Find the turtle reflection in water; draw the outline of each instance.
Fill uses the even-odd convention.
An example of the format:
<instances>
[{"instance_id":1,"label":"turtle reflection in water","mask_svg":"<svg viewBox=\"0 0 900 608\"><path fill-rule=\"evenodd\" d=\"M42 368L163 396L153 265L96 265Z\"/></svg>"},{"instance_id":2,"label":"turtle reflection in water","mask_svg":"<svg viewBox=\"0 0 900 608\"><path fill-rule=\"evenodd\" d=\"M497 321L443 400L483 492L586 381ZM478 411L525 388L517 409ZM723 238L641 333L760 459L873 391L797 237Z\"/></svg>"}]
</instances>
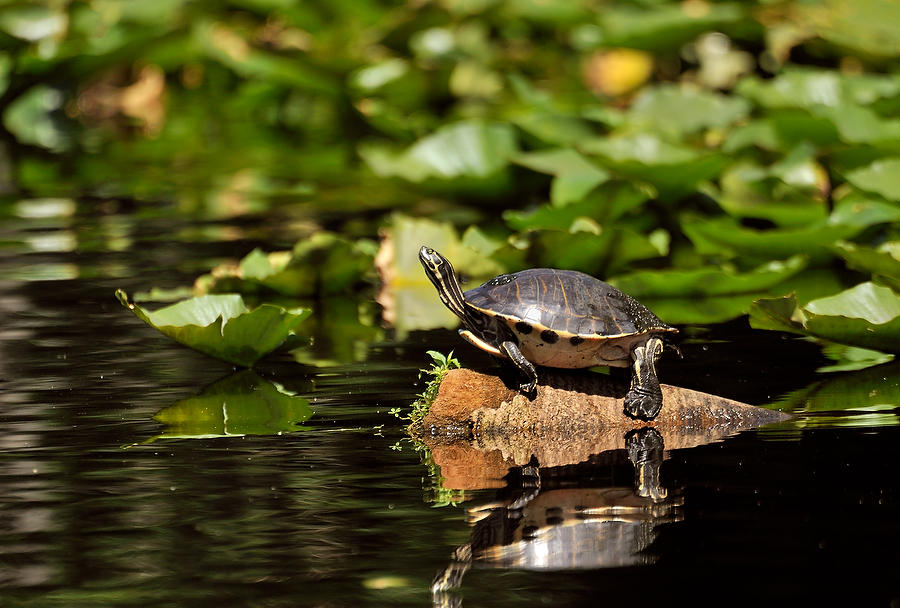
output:
<instances>
[{"instance_id":1,"label":"turtle reflection in water","mask_svg":"<svg viewBox=\"0 0 900 608\"><path fill-rule=\"evenodd\" d=\"M662 406L662 396L654 364L664 348L663 336L678 332L676 328L667 325L638 301L610 285L581 272L541 268L501 275L476 288L463 293L454 270L449 261L433 249L423 246L419 252L419 259L444 304L461 319L464 327L460 333L467 341L491 354L508 359L517 367L523 379L519 387L526 395L534 392L538 379L535 364L559 368L585 368L599 365L632 368L631 386L624 399L624 410L630 416L648 420L655 419Z\"/></svg>"},{"instance_id":2,"label":"turtle reflection in water","mask_svg":"<svg viewBox=\"0 0 900 608\"><path fill-rule=\"evenodd\" d=\"M646 427L629 433L626 437L627 455L635 469L634 486L586 487L571 475L581 475L582 479L595 477L596 463L540 470L535 462L512 473L507 479L512 495L496 502L467 509L467 518L473 527L470 542L456 548L449 566L436 576L432 585L433 606L459 606L458 596L452 592L462 585L463 577L473 564L496 568L519 568L529 570L570 570L648 565L656 559L648 550L655 539L657 525L682 520L683 497L674 492L672 497L660 483L659 472L664 453L663 438L655 428ZM599 458L605 464L610 457L621 458L619 451Z\"/></svg>"}]
</instances>

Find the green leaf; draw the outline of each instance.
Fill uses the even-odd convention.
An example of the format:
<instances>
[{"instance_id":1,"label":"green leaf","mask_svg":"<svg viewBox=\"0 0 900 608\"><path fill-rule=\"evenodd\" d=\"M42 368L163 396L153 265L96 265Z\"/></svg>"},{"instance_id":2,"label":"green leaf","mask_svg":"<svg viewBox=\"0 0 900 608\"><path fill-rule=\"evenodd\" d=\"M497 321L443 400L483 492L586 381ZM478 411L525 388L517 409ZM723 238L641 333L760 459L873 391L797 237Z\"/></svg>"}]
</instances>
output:
<instances>
[{"instance_id":1,"label":"green leaf","mask_svg":"<svg viewBox=\"0 0 900 608\"><path fill-rule=\"evenodd\" d=\"M561 207L581 200L592 190L609 179L609 172L591 162L578 152L570 148L559 148L520 154L512 160L517 163L539 172L555 175L551 188L551 201L554 206Z\"/></svg>"},{"instance_id":2,"label":"green leaf","mask_svg":"<svg viewBox=\"0 0 900 608\"><path fill-rule=\"evenodd\" d=\"M900 5L890 0L826 0L818 2L796 4L798 22L812 28L818 36L836 45L879 57L894 58L900 55L900 33L896 26L900 21Z\"/></svg>"},{"instance_id":3,"label":"green leaf","mask_svg":"<svg viewBox=\"0 0 900 608\"><path fill-rule=\"evenodd\" d=\"M261 357L279 347L293 331L312 311L301 308L289 309L269 304L264 304L251 311L245 305L240 295L234 294L201 296L187 300L153 311L148 311L136 304L128 302L127 293L117 289L116 295L122 305L131 310L141 320L173 339L196 350L235 364L250 367Z\"/></svg>"},{"instance_id":4,"label":"green leaf","mask_svg":"<svg viewBox=\"0 0 900 608\"><path fill-rule=\"evenodd\" d=\"M839 241L833 246L833 250L844 259L849 268L872 273L878 282L886 284L896 290L900 290L900 241L890 241L883 243L876 248L868 247L845 241Z\"/></svg>"},{"instance_id":5,"label":"green leaf","mask_svg":"<svg viewBox=\"0 0 900 608\"><path fill-rule=\"evenodd\" d=\"M782 298L756 300L749 311L751 326L760 329L770 329L801 334L839 343L887 352L900 352L900 297L890 289L867 282L846 290L836 295L814 300L802 307L798 306L796 299L793 295Z\"/></svg>"},{"instance_id":6,"label":"green leaf","mask_svg":"<svg viewBox=\"0 0 900 608\"><path fill-rule=\"evenodd\" d=\"M815 371L822 372L853 371L887 363L894 359L893 355L862 348L831 343L823 346L823 353L836 363L819 368Z\"/></svg>"},{"instance_id":7,"label":"green leaf","mask_svg":"<svg viewBox=\"0 0 900 608\"><path fill-rule=\"evenodd\" d=\"M508 210L503 213L503 218L509 226L516 230L547 229L568 230L578 218L587 217L602 225L613 222L629 211L646 202L648 198L647 192L640 190L631 182L614 181L606 183L595 189L577 202L572 202L561 208L545 204L528 211Z\"/></svg>"},{"instance_id":8,"label":"green leaf","mask_svg":"<svg viewBox=\"0 0 900 608\"><path fill-rule=\"evenodd\" d=\"M532 251L541 266L578 270L596 276L607 276L622 269L630 262L661 257L667 253L652 242L648 237L623 228L602 229L595 224L585 224L580 227L577 223L569 230L539 230L529 235L533 240Z\"/></svg>"},{"instance_id":9,"label":"green leaf","mask_svg":"<svg viewBox=\"0 0 900 608\"><path fill-rule=\"evenodd\" d=\"M210 274L199 277L194 285L202 293L236 293L246 294L274 293L295 297L328 295L347 291L361 281L370 270L373 256L358 244L328 232L318 232L299 241L292 251L278 251L267 254L258 249L252 251L236 265L224 264L214 269Z\"/></svg>"},{"instance_id":10,"label":"green leaf","mask_svg":"<svg viewBox=\"0 0 900 608\"><path fill-rule=\"evenodd\" d=\"M53 114L62 109L64 101L62 92L45 85L36 85L17 97L8 105L3 113L3 124L9 132L13 134L20 143L39 146L57 152L65 151L70 145L69 137Z\"/></svg>"},{"instance_id":11,"label":"green leaf","mask_svg":"<svg viewBox=\"0 0 900 608\"><path fill-rule=\"evenodd\" d=\"M880 159L865 167L848 172L845 176L849 182L862 190L879 194L887 199L900 203L900 156Z\"/></svg>"},{"instance_id":12,"label":"green leaf","mask_svg":"<svg viewBox=\"0 0 900 608\"><path fill-rule=\"evenodd\" d=\"M703 219L687 217L681 227L693 243L698 253L705 255L725 254L731 256L745 256L754 260L786 258L802 254L808 255L813 262L820 262L828 258L831 254L824 248L838 239L848 238L858 233L859 229L851 226L819 224L813 227L772 230L760 230L743 227L731 218L726 217Z\"/></svg>"},{"instance_id":13,"label":"green leaf","mask_svg":"<svg viewBox=\"0 0 900 608\"><path fill-rule=\"evenodd\" d=\"M669 143L652 134L643 133L587 140L579 146L584 152L598 156L604 166L624 177L641 180L657 187L663 196L674 198L690 192L702 181L713 178L719 174L726 163L726 159L719 155L699 152L686 146Z\"/></svg>"},{"instance_id":14,"label":"green leaf","mask_svg":"<svg viewBox=\"0 0 900 608\"><path fill-rule=\"evenodd\" d=\"M380 177L398 177L414 183L421 183L431 179L440 182L450 182L454 180L486 180L505 171L511 158L518 152L515 132L508 123L485 123L478 121L463 121L442 127L405 150L399 152L379 144L360 145L359 154L370 168Z\"/></svg>"},{"instance_id":15,"label":"green leaf","mask_svg":"<svg viewBox=\"0 0 900 608\"><path fill-rule=\"evenodd\" d=\"M165 431L153 439L228 437L248 435L273 435L302 429L301 423L309 419L313 413L308 400L287 391L279 385L264 379L251 370L242 370L216 382L206 388L198 395L179 401L156 414L153 418L166 426Z\"/></svg>"},{"instance_id":16,"label":"green leaf","mask_svg":"<svg viewBox=\"0 0 900 608\"><path fill-rule=\"evenodd\" d=\"M823 168L810 158L785 160L770 167L763 167L748 160L741 160L723 172L719 178L722 193L716 197L720 206L733 216L767 219L781 226L804 226L824 220L827 214L827 208L825 198L820 188L828 182Z\"/></svg>"},{"instance_id":17,"label":"green leaf","mask_svg":"<svg viewBox=\"0 0 900 608\"><path fill-rule=\"evenodd\" d=\"M701 33L719 28L744 18L746 9L739 3L724 2L705 5L702 11L689 11L686 5L680 3L666 4L653 4L652 8L642 9L629 5L609 5L597 14L602 30L602 41L605 46L621 46L653 50L675 48L693 39Z\"/></svg>"},{"instance_id":18,"label":"green leaf","mask_svg":"<svg viewBox=\"0 0 900 608\"><path fill-rule=\"evenodd\" d=\"M595 135L588 122L578 117L562 114L558 112L532 109L532 111L510 117L511 122L524 131L546 144L561 146L574 145L580 141Z\"/></svg>"},{"instance_id":19,"label":"green leaf","mask_svg":"<svg viewBox=\"0 0 900 608\"><path fill-rule=\"evenodd\" d=\"M731 268L709 267L687 270L677 270L639 271L611 278L610 282L625 292L636 297L650 296L655 297L716 296L759 292L772 287L801 271L806 265L806 257L798 255L783 261L775 261L769 262L747 273L740 273Z\"/></svg>"},{"instance_id":20,"label":"green leaf","mask_svg":"<svg viewBox=\"0 0 900 608\"><path fill-rule=\"evenodd\" d=\"M837 374L797 391L791 393L774 405L778 409L810 414L796 419L793 423L801 427L833 426L897 426L900 422L895 412L900 405L900 363L888 363L860 370Z\"/></svg>"},{"instance_id":21,"label":"green leaf","mask_svg":"<svg viewBox=\"0 0 900 608\"><path fill-rule=\"evenodd\" d=\"M900 138L900 120L880 117L868 104L881 96L890 97L896 94L897 82L885 78L877 86L871 75L865 80L842 75L832 70L796 70L786 72L771 80L752 78L744 79L736 89L740 94L771 110L778 109L797 108L807 110L814 120L824 120L831 124L843 141L853 143L877 143L894 141ZM814 129L782 123L781 128L788 130L801 130L805 138L825 144L828 138L816 133ZM795 143L802 138L794 137ZM795 116L790 122L796 122Z\"/></svg>"},{"instance_id":22,"label":"green leaf","mask_svg":"<svg viewBox=\"0 0 900 608\"><path fill-rule=\"evenodd\" d=\"M626 119L629 125L639 130L667 133L679 137L699 132L705 129L728 126L749 114L751 104L741 97L723 95L687 85L663 84L646 89L635 101L628 112Z\"/></svg>"},{"instance_id":23,"label":"green leaf","mask_svg":"<svg viewBox=\"0 0 900 608\"><path fill-rule=\"evenodd\" d=\"M418 258L418 251L424 245L434 248L451 261L457 271L465 276L483 279L502 273L506 268L489 256L493 252L472 247L496 247L479 232L467 231L465 242L460 239L453 224L424 218L414 218L397 213L393 215L376 262L382 281L382 288L378 295L379 304L383 307L385 320L392 324L400 336L411 330L458 326L459 321L441 302L436 291L424 272Z\"/></svg>"}]
</instances>

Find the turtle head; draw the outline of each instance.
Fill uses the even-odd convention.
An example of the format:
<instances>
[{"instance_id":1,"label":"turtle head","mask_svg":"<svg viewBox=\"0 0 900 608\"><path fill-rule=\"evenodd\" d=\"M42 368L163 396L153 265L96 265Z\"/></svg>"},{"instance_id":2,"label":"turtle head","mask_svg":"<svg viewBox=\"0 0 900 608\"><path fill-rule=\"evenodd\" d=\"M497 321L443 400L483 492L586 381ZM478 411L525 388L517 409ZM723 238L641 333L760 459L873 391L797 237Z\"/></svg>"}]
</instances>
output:
<instances>
[{"instance_id":1,"label":"turtle head","mask_svg":"<svg viewBox=\"0 0 900 608\"><path fill-rule=\"evenodd\" d=\"M426 246L422 246L419 251L419 259L429 277L433 275L439 276L444 273L449 268L451 274L453 272L452 267L448 260L435 250Z\"/></svg>"},{"instance_id":2,"label":"turtle head","mask_svg":"<svg viewBox=\"0 0 900 608\"><path fill-rule=\"evenodd\" d=\"M466 322L469 317L465 307L465 300L458 279L452 266L449 261L436 251L424 245L419 251L419 259L428 277L436 288L443 303L455 314Z\"/></svg>"}]
</instances>

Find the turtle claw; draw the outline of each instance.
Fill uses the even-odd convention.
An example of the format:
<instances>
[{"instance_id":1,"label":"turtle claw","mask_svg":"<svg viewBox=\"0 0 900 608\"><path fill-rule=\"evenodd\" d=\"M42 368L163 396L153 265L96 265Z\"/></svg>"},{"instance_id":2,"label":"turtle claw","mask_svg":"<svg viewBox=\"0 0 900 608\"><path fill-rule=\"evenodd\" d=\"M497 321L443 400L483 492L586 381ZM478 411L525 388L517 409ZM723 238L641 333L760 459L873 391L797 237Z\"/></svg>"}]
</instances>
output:
<instances>
[{"instance_id":1,"label":"turtle claw","mask_svg":"<svg viewBox=\"0 0 900 608\"><path fill-rule=\"evenodd\" d=\"M631 389L625 397L624 402L624 410L626 414L633 418L637 418L645 420L653 420L659 413L662 407L662 396L661 392L656 394L639 391Z\"/></svg>"}]
</instances>

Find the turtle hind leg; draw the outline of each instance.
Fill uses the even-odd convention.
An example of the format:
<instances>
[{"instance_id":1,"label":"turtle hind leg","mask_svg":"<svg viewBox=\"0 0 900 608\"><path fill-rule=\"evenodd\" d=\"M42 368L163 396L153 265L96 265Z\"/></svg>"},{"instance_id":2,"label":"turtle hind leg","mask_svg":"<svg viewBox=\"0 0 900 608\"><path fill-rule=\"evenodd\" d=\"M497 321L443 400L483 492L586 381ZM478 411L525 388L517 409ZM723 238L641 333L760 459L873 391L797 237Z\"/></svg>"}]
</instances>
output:
<instances>
[{"instance_id":1,"label":"turtle hind leg","mask_svg":"<svg viewBox=\"0 0 900 608\"><path fill-rule=\"evenodd\" d=\"M662 340L656 337L651 337L644 343L635 347L632 352L633 362L631 384L630 388L624 399L624 411L629 416L646 420L652 420L657 416L662 407L662 394L656 372L655 361L662 351L664 346Z\"/></svg>"},{"instance_id":2,"label":"turtle hind leg","mask_svg":"<svg viewBox=\"0 0 900 608\"><path fill-rule=\"evenodd\" d=\"M522 392L529 396L535 395L535 390L538 379L536 370L533 364L527 359L524 356L514 342L508 340L502 342L499 346L499 350L516 366L519 371L522 378L519 387Z\"/></svg>"}]
</instances>

